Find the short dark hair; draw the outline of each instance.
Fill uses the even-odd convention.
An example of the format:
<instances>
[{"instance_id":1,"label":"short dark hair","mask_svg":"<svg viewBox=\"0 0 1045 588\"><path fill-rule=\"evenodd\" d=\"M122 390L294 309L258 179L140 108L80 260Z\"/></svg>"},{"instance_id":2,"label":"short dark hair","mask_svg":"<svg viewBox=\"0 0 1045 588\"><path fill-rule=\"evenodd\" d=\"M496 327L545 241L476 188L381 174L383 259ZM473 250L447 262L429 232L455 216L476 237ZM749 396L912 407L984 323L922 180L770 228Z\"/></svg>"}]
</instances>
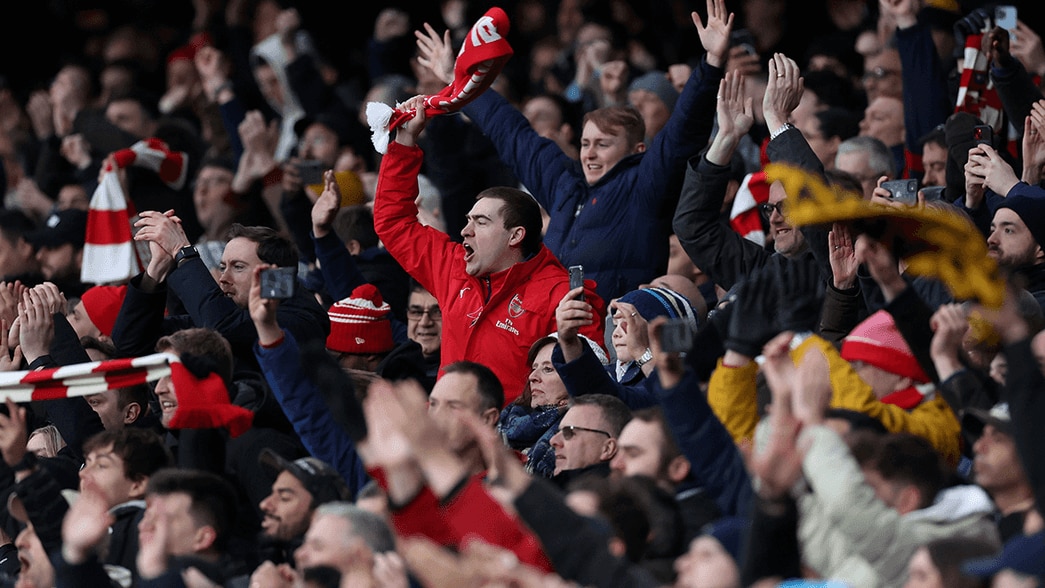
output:
<instances>
[{"instance_id":1,"label":"short dark hair","mask_svg":"<svg viewBox=\"0 0 1045 588\"><path fill-rule=\"evenodd\" d=\"M6 209L0 209L0 234L5 239L12 244L16 244L20 238L24 239L26 234L31 232L36 229L35 223L26 213L19 209L8 208Z\"/></svg>"},{"instance_id":2,"label":"short dark hair","mask_svg":"<svg viewBox=\"0 0 1045 588\"><path fill-rule=\"evenodd\" d=\"M925 547L932 562L939 572L942 580L942 585L957 588L987 588L990 584L989 579L970 577L961 572L962 565L966 560L995 556L998 552L996 544L985 539L970 537L944 537L927 543Z\"/></svg>"},{"instance_id":3,"label":"short dark hair","mask_svg":"<svg viewBox=\"0 0 1045 588\"><path fill-rule=\"evenodd\" d=\"M373 213L368 206L361 204L343 208L339 210L333 222L333 229L342 242L347 244L351 240L358 241L362 249L366 249L377 246L379 241L374 225Z\"/></svg>"},{"instance_id":4,"label":"short dark hair","mask_svg":"<svg viewBox=\"0 0 1045 588\"><path fill-rule=\"evenodd\" d=\"M505 229L511 229L515 227L524 227L525 235L521 245L522 252L527 257L536 254L540 249L543 239L542 233L543 221L540 210L540 206L532 196L515 188L499 186L482 190L475 199L490 198L501 200L503 204L500 211Z\"/></svg>"},{"instance_id":5,"label":"short dark hair","mask_svg":"<svg viewBox=\"0 0 1045 588\"><path fill-rule=\"evenodd\" d=\"M675 458L683 455L676 440L673 432L666 421L663 410L660 406L652 406L646 408L635 410L632 414L632 418L648 423L657 425L661 431L663 440L664 440L660 448L661 460L659 467L661 474L666 474L669 465Z\"/></svg>"},{"instance_id":6,"label":"short dark hair","mask_svg":"<svg viewBox=\"0 0 1045 588\"><path fill-rule=\"evenodd\" d=\"M599 408L609 428L609 432L613 438L617 438L626 424L632 419L632 413L625 403L615 396L604 394L586 394L570 398L570 407L581 406L594 406Z\"/></svg>"},{"instance_id":7,"label":"short dark hair","mask_svg":"<svg viewBox=\"0 0 1045 588\"><path fill-rule=\"evenodd\" d=\"M217 331L209 328L198 327L181 329L159 339L156 344L156 350L160 352L172 351L178 355L188 354L208 358L227 385L231 384L234 365L234 360L232 350L228 340Z\"/></svg>"},{"instance_id":8,"label":"short dark hair","mask_svg":"<svg viewBox=\"0 0 1045 588\"><path fill-rule=\"evenodd\" d=\"M124 476L131 481L140 481L171 465L173 460L171 452L160 435L151 429L128 428L104 430L88 438L83 445L83 454L86 455L92 451L111 445L113 453L121 457L124 464Z\"/></svg>"},{"instance_id":9,"label":"short dark hair","mask_svg":"<svg viewBox=\"0 0 1045 588\"><path fill-rule=\"evenodd\" d=\"M258 226L246 226L235 222L226 233L226 241L241 237L249 240L257 244L257 256L262 262L282 267L295 267L298 263L299 258L297 249L294 243L289 239L270 227Z\"/></svg>"},{"instance_id":10,"label":"short dark hair","mask_svg":"<svg viewBox=\"0 0 1045 588\"><path fill-rule=\"evenodd\" d=\"M481 403L480 410L484 411L495 407L499 412L504 406L504 391L500 381L490 368L480 363L465 360L461 360L450 364L444 368L444 374L455 373L473 375L476 379Z\"/></svg>"},{"instance_id":11,"label":"short dark hair","mask_svg":"<svg viewBox=\"0 0 1045 588\"><path fill-rule=\"evenodd\" d=\"M886 481L912 485L919 489L921 496L920 508L928 507L933 503L940 490L945 487L946 479L944 466L940 455L925 438L909 433L894 433L881 437L877 449L867 465L874 470Z\"/></svg>"},{"instance_id":12,"label":"short dark hair","mask_svg":"<svg viewBox=\"0 0 1045 588\"><path fill-rule=\"evenodd\" d=\"M146 495L169 495L178 493L187 495L191 502L189 510L196 524L211 526L215 531L214 547L220 551L225 551L234 527L238 503L235 491L231 484L217 475L206 471L181 468L164 468L156 472L150 477L146 490Z\"/></svg>"},{"instance_id":13,"label":"short dark hair","mask_svg":"<svg viewBox=\"0 0 1045 588\"><path fill-rule=\"evenodd\" d=\"M582 127L590 121L602 131L609 133L619 129L623 130L628 145L634 145L644 141L646 130L644 120L638 110L629 105L619 105L600 108L590 111L583 116Z\"/></svg>"},{"instance_id":14,"label":"short dark hair","mask_svg":"<svg viewBox=\"0 0 1045 588\"><path fill-rule=\"evenodd\" d=\"M935 127L930 131L921 137L918 142L923 148L927 144L931 143L945 149L949 148L946 139L945 125L941 124Z\"/></svg>"},{"instance_id":15,"label":"short dark hair","mask_svg":"<svg viewBox=\"0 0 1045 588\"><path fill-rule=\"evenodd\" d=\"M814 113L819 122L821 135L825 138L838 137L843 141L859 134L859 126L860 116L848 108L833 106Z\"/></svg>"}]
</instances>

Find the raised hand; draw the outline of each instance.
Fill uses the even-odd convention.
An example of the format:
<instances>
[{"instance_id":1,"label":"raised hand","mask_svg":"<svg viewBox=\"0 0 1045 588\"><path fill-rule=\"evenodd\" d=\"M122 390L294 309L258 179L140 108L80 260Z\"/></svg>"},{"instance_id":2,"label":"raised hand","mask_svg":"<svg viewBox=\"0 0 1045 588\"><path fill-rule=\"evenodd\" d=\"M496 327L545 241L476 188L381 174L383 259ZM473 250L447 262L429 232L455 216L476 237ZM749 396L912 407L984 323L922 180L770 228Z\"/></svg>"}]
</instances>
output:
<instances>
[{"instance_id":1,"label":"raised hand","mask_svg":"<svg viewBox=\"0 0 1045 588\"><path fill-rule=\"evenodd\" d=\"M13 466L19 463L27 452L26 446L27 440L26 409L18 405L8 397L5 401L7 415L0 414L0 454L9 466Z\"/></svg>"},{"instance_id":2,"label":"raised hand","mask_svg":"<svg viewBox=\"0 0 1045 588\"><path fill-rule=\"evenodd\" d=\"M21 348L27 359L31 363L38 358L48 354L54 337L54 326L53 313L48 309L43 297L34 290L27 291L23 296L23 301L20 307L19 319L20 327L19 339Z\"/></svg>"},{"instance_id":3,"label":"raised hand","mask_svg":"<svg viewBox=\"0 0 1045 588\"><path fill-rule=\"evenodd\" d=\"M419 64L429 69L442 81L448 85L454 81L454 67L456 57L452 47L450 30L446 30L441 37L428 22L423 24L425 31L415 31L415 36L417 40L418 55L417 59Z\"/></svg>"},{"instance_id":4,"label":"raised hand","mask_svg":"<svg viewBox=\"0 0 1045 588\"><path fill-rule=\"evenodd\" d=\"M109 506L103 493L96 483L84 478L81 482L79 498L69 508L62 522L62 554L67 563L75 565L84 562L90 553L97 551L108 534L110 526L114 519L108 512Z\"/></svg>"},{"instance_id":5,"label":"raised hand","mask_svg":"<svg viewBox=\"0 0 1045 588\"><path fill-rule=\"evenodd\" d=\"M707 8L708 20L706 27L697 12L692 12L691 17L696 28L702 44L707 53L707 60L709 65L720 68L724 66L729 46L730 36L734 20L734 14L726 10L725 0L707 0Z\"/></svg>"},{"instance_id":6,"label":"raised hand","mask_svg":"<svg viewBox=\"0 0 1045 588\"><path fill-rule=\"evenodd\" d=\"M776 53L769 62L769 73L767 86L763 101L763 114L770 131L775 131L788 122L791 115L800 102L804 89L804 80L800 74L800 70L796 62L783 54Z\"/></svg>"},{"instance_id":7,"label":"raised hand","mask_svg":"<svg viewBox=\"0 0 1045 588\"><path fill-rule=\"evenodd\" d=\"M172 257L177 254L180 249L191 244L188 239L181 224L181 219L174 215L173 209L165 212L151 211L144 211L140 213L139 218L133 225L138 229L134 236L135 241L145 241L159 245L162 250Z\"/></svg>"},{"instance_id":8,"label":"raised hand","mask_svg":"<svg viewBox=\"0 0 1045 588\"><path fill-rule=\"evenodd\" d=\"M754 122L753 105L753 98L745 95L745 76L738 73L728 73L720 83L717 104L717 117L719 133L723 133L738 140L749 131Z\"/></svg>"},{"instance_id":9,"label":"raised hand","mask_svg":"<svg viewBox=\"0 0 1045 588\"><path fill-rule=\"evenodd\" d=\"M405 101L399 108L404 111L414 111L416 114L397 129L395 141L400 144L409 147L416 146L418 137L424 129L427 123L427 118L424 111L424 96L417 95Z\"/></svg>"},{"instance_id":10,"label":"raised hand","mask_svg":"<svg viewBox=\"0 0 1045 588\"><path fill-rule=\"evenodd\" d=\"M964 338L970 327L965 309L962 305L954 303L942 304L930 318L930 327L934 333L930 347L930 354L936 368L941 381L963 368L959 358L962 353L962 346Z\"/></svg>"},{"instance_id":11,"label":"raised hand","mask_svg":"<svg viewBox=\"0 0 1045 588\"><path fill-rule=\"evenodd\" d=\"M832 391L827 358L819 348L809 347L799 360L795 370L794 389L792 400L792 409L796 418L805 425L816 425L822 423L831 401Z\"/></svg>"},{"instance_id":12,"label":"raised hand","mask_svg":"<svg viewBox=\"0 0 1045 588\"><path fill-rule=\"evenodd\" d=\"M1023 166L1021 180L1031 185L1037 185L1042 176L1042 168L1045 164L1045 134L1042 130L1045 126L1045 100L1039 100L1032 107L1031 113L1025 118L1022 144Z\"/></svg>"},{"instance_id":13,"label":"raised hand","mask_svg":"<svg viewBox=\"0 0 1045 588\"><path fill-rule=\"evenodd\" d=\"M769 409L769 441L763 449L754 453L747 462L752 473L760 482L758 492L764 499L775 500L784 497L801 476L802 456L795 445L801 428L792 411L795 382L795 366L790 355L790 343L794 333L782 332L766 344L763 354L765 358L763 369L772 399Z\"/></svg>"},{"instance_id":14,"label":"raised hand","mask_svg":"<svg viewBox=\"0 0 1045 588\"><path fill-rule=\"evenodd\" d=\"M1043 47L1041 37L1031 28L1018 19L1015 33L1010 41L1011 52L1024 66L1030 74L1045 75L1045 51Z\"/></svg>"},{"instance_id":15,"label":"raised hand","mask_svg":"<svg viewBox=\"0 0 1045 588\"><path fill-rule=\"evenodd\" d=\"M340 190L332 170L327 170L324 174L324 189L313 205L311 213L313 235L318 238L325 237L330 231L334 220L340 208L341 197Z\"/></svg>"},{"instance_id":16,"label":"raised hand","mask_svg":"<svg viewBox=\"0 0 1045 588\"><path fill-rule=\"evenodd\" d=\"M564 359L568 362L580 356L583 351L583 343L578 336L579 329L592 324L593 320L592 306L583 298L583 287L578 287L568 292L560 301L556 308L556 321L559 345L563 352Z\"/></svg>"},{"instance_id":17,"label":"raised hand","mask_svg":"<svg viewBox=\"0 0 1045 588\"><path fill-rule=\"evenodd\" d=\"M1013 169L991 145L981 144L978 149L970 150L968 172L983 178L985 187L989 188L998 195L1005 196L1019 181Z\"/></svg>"},{"instance_id":18,"label":"raised hand","mask_svg":"<svg viewBox=\"0 0 1045 588\"><path fill-rule=\"evenodd\" d=\"M244 148L244 152L240 160L233 180L232 189L238 193L247 193L254 182L264 177L276 167L275 153L280 131L276 120L266 123L260 111L253 110L246 113L237 130Z\"/></svg>"},{"instance_id":19,"label":"raised hand","mask_svg":"<svg viewBox=\"0 0 1045 588\"><path fill-rule=\"evenodd\" d=\"M274 343L283 337L282 330L277 321L277 311L280 301L276 299L263 298L261 295L260 276L263 270L277 267L269 264L259 264L254 269L251 285L248 297L248 310L258 332L260 345L268 345Z\"/></svg>"},{"instance_id":20,"label":"raised hand","mask_svg":"<svg viewBox=\"0 0 1045 588\"><path fill-rule=\"evenodd\" d=\"M750 359L757 357L761 352L764 345L781 331L777 320L778 294L774 271L768 267L750 273L737 289L736 298L734 302L724 346L727 351L732 351Z\"/></svg>"},{"instance_id":21,"label":"raised hand","mask_svg":"<svg viewBox=\"0 0 1045 588\"><path fill-rule=\"evenodd\" d=\"M851 288L855 285L859 263L856 258L853 240L847 224L835 222L828 234L829 258L833 276L833 284L836 289L843 290Z\"/></svg>"}]
</instances>

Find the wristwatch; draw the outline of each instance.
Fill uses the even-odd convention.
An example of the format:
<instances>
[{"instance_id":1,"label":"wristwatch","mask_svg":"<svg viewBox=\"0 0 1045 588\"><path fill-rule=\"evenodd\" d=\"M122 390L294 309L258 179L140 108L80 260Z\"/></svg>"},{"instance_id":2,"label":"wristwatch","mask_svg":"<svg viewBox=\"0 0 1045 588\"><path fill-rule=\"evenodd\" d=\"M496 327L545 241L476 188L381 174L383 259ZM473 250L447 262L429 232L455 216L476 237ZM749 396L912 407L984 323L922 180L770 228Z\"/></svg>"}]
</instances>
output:
<instances>
[{"instance_id":1,"label":"wristwatch","mask_svg":"<svg viewBox=\"0 0 1045 588\"><path fill-rule=\"evenodd\" d=\"M796 128L795 126L790 123L785 123L779 128L771 131L771 141L777 137L781 134L788 130Z\"/></svg>"},{"instance_id":2,"label":"wristwatch","mask_svg":"<svg viewBox=\"0 0 1045 588\"><path fill-rule=\"evenodd\" d=\"M193 258L199 258L200 255L196 247L190 245L181 248L175 256L174 260L176 267L180 267L183 261Z\"/></svg>"},{"instance_id":3,"label":"wristwatch","mask_svg":"<svg viewBox=\"0 0 1045 588\"><path fill-rule=\"evenodd\" d=\"M641 367L653 359L653 355L651 349L647 348L643 354L636 360L636 364Z\"/></svg>"}]
</instances>

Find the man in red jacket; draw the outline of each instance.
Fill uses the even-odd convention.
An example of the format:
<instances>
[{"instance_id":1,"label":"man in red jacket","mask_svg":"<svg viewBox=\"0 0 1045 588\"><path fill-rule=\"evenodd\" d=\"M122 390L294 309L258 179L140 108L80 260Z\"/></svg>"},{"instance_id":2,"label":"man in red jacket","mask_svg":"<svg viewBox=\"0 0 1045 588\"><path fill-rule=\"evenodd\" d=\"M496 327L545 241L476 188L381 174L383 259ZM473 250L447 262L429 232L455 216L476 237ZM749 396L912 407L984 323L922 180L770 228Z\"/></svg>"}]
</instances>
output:
<instances>
[{"instance_id":1,"label":"man in red jacket","mask_svg":"<svg viewBox=\"0 0 1045 588\"><path fill-rule=\"evenodd\" d=\"M455 243L446 234L421 224L417 218L418 175L424 155L415 142L426 124L421 97L414 97L401 106L401 110L417 109L417 116L400 127L382 160L374 207L375 228L385 247L410 275L436 297L443 314L441 367L462 359L490 366L504 387L506 404L512 402L522 391L530 368L526 364L527 351L534 340L556 331L555 307L570 289L567 271L542 242L540 207L531 196L515 188L495 187L480 192L462 231L463 243ZM595 284L589 280L585 285L584 296L593 306L593 323L581 331L592 340L603 341L604 304L594 292Z\"/></svg>"}]
</instances>

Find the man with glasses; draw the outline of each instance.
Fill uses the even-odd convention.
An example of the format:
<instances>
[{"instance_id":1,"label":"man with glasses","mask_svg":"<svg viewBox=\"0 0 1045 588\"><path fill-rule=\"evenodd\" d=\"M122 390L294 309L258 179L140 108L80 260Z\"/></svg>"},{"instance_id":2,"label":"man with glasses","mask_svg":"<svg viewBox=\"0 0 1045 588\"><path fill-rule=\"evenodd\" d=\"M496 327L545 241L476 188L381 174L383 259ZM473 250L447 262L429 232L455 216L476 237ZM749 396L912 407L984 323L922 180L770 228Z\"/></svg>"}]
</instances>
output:
<instances>
[{"instance_id":1,"label":"man with glasses","mask_svg":"<svg viewBox=\"0 0 1045 588\"><path fill-rule=\"evenodd\" d=\"M618 453L618 438L624 427L631 419L631 412L619 398L603 394L589 394L572 398L569 408L561 420L558 432L549 440L556 457L552 480L564 489L575 479L590 474L604 477L610 475L610 462Z\"/></svg>"},{"instance_id":2,"label":"man with glasses","mask_svg":"<svg viewBox=\"0 0 1045 588\"><path fill-rule=\"evenodd\" d=\"M425 363L426 375L434 380L437 376L440 363L440 356L442 328L442 313L435 297L420 284L414 283L408 300L407 313L407 336L413 341L420 345Z\"/></svg>"}]
</instances>

